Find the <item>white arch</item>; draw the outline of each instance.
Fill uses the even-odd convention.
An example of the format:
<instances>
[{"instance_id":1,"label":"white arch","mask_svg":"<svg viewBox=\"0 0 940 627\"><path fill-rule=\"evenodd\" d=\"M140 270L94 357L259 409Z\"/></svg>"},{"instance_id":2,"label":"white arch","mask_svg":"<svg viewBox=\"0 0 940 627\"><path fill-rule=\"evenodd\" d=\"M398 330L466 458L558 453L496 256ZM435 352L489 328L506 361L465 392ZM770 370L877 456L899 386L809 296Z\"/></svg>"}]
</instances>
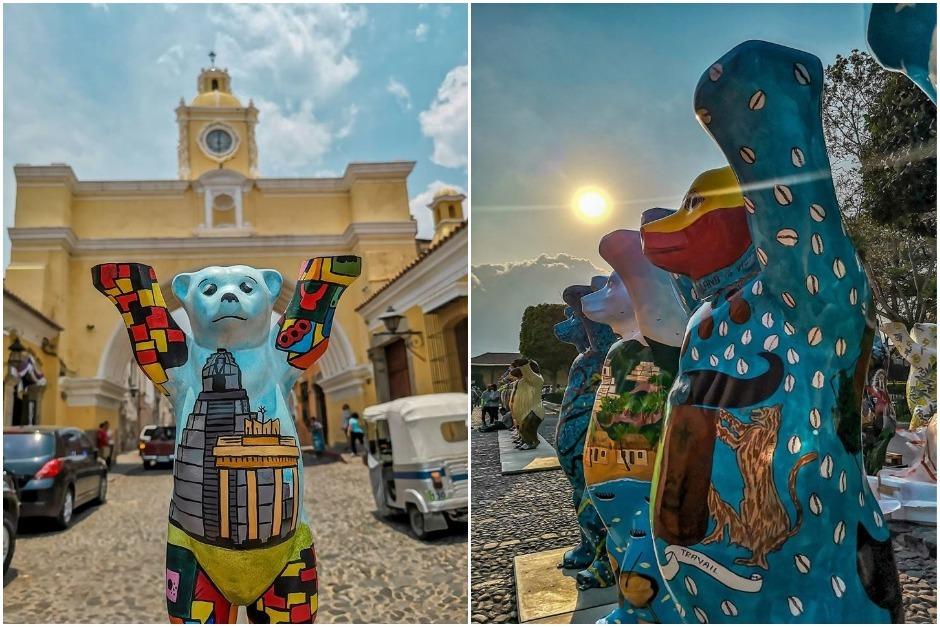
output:
<instances>
[{"instance_id":1,"label":"white arch","mask_svg":"<svg viewBox=\"0 0 940 627\"><path fill-rule=\"evenodd\" d=\"M124 378L128 362L132 360L133 356L125 325L118 321L99 360L97 378L107 380L125 389L127 384ZM347 334L338 320L334 317L329 338L330 342L329 348L322 358L317 362L323 381L334 380L357 368L355 355ZM191 334L191 327L185 310L178 308L171 312L171 316L187 334ZM272 312L272 322L276 322L280 317Z\"/></svg>"}]
</instances>

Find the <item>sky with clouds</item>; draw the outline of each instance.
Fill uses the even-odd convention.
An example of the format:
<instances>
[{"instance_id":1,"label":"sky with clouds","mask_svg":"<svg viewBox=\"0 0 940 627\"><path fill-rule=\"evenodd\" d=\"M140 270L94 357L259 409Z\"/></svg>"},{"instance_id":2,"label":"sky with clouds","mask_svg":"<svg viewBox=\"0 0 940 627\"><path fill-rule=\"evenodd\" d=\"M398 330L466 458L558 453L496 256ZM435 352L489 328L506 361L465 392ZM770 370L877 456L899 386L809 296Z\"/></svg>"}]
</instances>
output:
<instances>
[{"instance_id":1,"label":"sky with clouds","mask_svg":"<svg viewBox=\"0 0 940 627\"><path fill-rule=\"evenodd\" d=\"M596 251L601 236L618 228L638 228L641 211L655 206L676 207L691 182L701 171L726 165L723 155L695 120L691 98L700 75L717 58L746 39L762 39L809 51L828 64L857 48L865 51L863 5L777 4L749 5L511 5L477 4L472 9L472 157L473 234L471 248L474 280L471 353L516 350L520 316L526 304L561 302L557 276L572 277L572 283L587 283L595 268L608 268ZM589 184L607 190L615 206L605 221L590 224L576 217L570 205L576 190ZM537 290L525 284L536 280Z\"/></svg>"},{"instance_id":2,"label":"sky with clouds","mask_svg":"<svg viewBox=\"0 0 940 627\"><path fill-rule=\"evenodd\" d=\"M431 236L431 216L425 206L439 185L467 189L467 5L8 5L4 6L4 91L3 194L5 227L13 224L13 164L70 163L79 179L173 179L177 177L175 108L181 97L188 101L195 95L196 77L214 49L218 66L229 68L233 92L245 103L251 98L261 112L257 133L262 177L339 176L351 161L415 160L417 164L409 180L412 211L419 223L419 236Z\"/></svg>"}]
</instances>

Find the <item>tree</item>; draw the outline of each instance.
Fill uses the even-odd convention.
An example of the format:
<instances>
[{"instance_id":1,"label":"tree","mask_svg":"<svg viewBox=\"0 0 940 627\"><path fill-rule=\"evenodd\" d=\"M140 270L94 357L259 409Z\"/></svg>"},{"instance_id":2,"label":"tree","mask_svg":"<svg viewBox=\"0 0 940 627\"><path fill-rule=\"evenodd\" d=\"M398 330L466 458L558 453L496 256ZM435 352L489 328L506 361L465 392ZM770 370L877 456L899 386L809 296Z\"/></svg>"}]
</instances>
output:
<instances>
[{"instance_id":1,"label":"tree","mask_svg":"<svg viewBox=\"0 0 940 627\"><path fill-rule=\"evenodd\" d=\"M536 361L544 376L551 372L553 381L557 380L558 372L569 368L578 353L573 345L562 342L555 337L553 326L565 319L565 306L561 304L541 304L527 307L524 311L520 330L519 350L523 355Z\"/></svg>"},{"instance_id":2,"label":"tree","mask_svg":"<svg viewBox=\"0 0 940 627\"><path fill-rule=\"evenodd\" d=\"M827 144L832 161L833 179L847 229L867 268L876 294L876 307L881 315L907 324L935 320L936 298L936 107L906 76L886 71L866 53L855 50L847 57L839 56L827 69L822 115Z\"/></svg>"}]
</instances>

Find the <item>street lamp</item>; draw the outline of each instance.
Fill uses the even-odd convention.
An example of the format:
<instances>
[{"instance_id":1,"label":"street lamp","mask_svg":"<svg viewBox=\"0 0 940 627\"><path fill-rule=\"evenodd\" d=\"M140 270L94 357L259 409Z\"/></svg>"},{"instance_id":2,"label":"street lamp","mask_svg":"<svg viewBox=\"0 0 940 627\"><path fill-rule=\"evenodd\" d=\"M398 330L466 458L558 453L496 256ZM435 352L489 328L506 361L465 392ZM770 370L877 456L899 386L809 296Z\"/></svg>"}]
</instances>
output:
<instances>
[{"instance_id":1,"label":"street lamp","mask_svg":"<svg viewBox=\"0 0 940 627\"><path fill-rule=\"evenodd\" d=\"M386 331L372 334L377 337L390 336L402 339L407 349L415 356L425 362L425 358L414 350L415 348L423 345L423 338L421 332L412 330L398 331L403 316L394 310L393 306L389 306L385 312L377 318L382 321Z\"/></svg>"}]
</instances>

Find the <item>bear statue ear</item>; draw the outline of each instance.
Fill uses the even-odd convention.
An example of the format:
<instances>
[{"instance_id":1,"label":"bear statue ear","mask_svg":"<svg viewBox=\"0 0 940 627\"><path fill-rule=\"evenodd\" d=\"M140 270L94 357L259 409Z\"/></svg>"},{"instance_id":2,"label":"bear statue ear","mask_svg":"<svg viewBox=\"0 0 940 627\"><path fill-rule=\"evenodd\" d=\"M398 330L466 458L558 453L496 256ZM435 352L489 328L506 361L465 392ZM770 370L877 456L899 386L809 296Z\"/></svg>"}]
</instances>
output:
<instances>
[{"instance_id":1,"label":"bear statue ear","mask_svg":"<svg viewBox=\"0 0 940 627\"><path fill-rule=\"evenodd\" d=\"M180 302L185 302L190 286L193 275L192 273L181 273L174 277L171 284L172 290L174 294Z\"/></svg>"},{"instance_id":2,"label":"bear statue ear","mask_svg":"<svg viewBox=\"0 0 940 627\"><path fill-rule=\"evenodd\" d=\"M279 271L271 269L260 270L264 281L273 299L276 300L281 289L283 281L282 276Z\"/></svg>"}]
</instances>

